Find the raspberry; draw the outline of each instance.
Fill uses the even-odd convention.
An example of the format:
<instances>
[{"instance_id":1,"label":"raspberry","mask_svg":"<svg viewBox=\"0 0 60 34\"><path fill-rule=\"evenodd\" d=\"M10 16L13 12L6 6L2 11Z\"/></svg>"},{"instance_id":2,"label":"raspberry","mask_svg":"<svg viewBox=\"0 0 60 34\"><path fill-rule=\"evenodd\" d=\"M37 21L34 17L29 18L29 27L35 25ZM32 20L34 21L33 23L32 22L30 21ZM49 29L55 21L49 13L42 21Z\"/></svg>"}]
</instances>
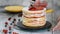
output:
<instances>
[{"instance_id":1,"label":"raspberry","mask_svg":"<svg viewBox=\"0 0 60 34\"><path fill-rule=\"evenodd\" d=\"M13 20L16 21L15 17Z\"/></svg>"},{"instance_id":2,"label":"raspberry","mask_svg":"<svg viewBox=\"0 0 60 34\"><path fill-rule=\"evenodd\" d=\"M8 22L5 22L5 25L8 25Z\"/></svg>"},{"instance_id":3,"label":"raspberry","mask_svg":"<svg viewBox=\"0 0 60 34\"><path fill-rule=\"evenodd\" d=\"M8 30L3 29L4 34L7 34Z\"/></svg>"},{"instance_id":4,"label":"raspberry","mask_svg":"<svg viewBox=\"0 0 60 34\"><path fill-rule=\"evenodd\" d=\"M11 26L9 26L9 30L11 30Z\"/></svg>"},{"instance_id":5,"label":"raspberry","mask_svg":"<svg viewBox=\"0 0 60 34\"><path fill-rule=\"evenodd\" d=\"M19 33L13 32L13 34L17 34Z\"/></svg>"},{"instance_id":6,"label":"raspberry","mask_svg":"<svg viewBox=\"0 0 60 34\"><path fill-rule=\"evenodd\" d=\"M7 19L10 21L11 19L11 17Z\"/></svg>"}]
</instances>

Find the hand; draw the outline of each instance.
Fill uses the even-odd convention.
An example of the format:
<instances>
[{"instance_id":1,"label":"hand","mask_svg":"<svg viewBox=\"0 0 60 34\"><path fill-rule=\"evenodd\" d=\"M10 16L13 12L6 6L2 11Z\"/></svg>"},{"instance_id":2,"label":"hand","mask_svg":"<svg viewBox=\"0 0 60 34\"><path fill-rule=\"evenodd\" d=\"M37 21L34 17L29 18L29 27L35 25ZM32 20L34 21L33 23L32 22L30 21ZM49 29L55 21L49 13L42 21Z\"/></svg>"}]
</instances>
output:
<instances>
[{"instance_id":1,"label":"hand","mask_svg":"<svg viewBox=\"0 0 60 34\"><path fill-rule=\"evenodd\" d=\"M53 31L57 31L60 30L60 20L57 25L53 28Z\"/></svg>"}]
</instances>

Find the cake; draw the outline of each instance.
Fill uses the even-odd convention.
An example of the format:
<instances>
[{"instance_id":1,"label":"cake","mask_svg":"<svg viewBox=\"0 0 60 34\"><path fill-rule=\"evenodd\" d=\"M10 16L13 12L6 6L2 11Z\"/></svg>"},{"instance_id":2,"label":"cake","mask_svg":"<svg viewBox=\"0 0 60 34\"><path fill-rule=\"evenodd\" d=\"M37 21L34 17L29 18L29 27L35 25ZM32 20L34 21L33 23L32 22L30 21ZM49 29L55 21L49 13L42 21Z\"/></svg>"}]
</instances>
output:
<instances>
[{"instance_id":1,"label":"cake","mask_svg":"<svg viewBox=\"0 0 60 34\"><path fill-rule=\"evenodd\" d=\"M22 24L25 26L30 27L34 27L32 28L37 27L41 27L45 25L46 23L46 11L45 13L47 4L45 1L41 2L39 1L41 0L36 0L30 3L33 3L28 7L26 7L22 9L23 13L23 17L22 15L23 20Z\"/></svg>"},{"instance_id":2,"label":"cake","mask_svg":"<svg viewBox=\"0 0 60 34\"><path fill-rule=\"evenodd\" d=\"M46 13L44 12L46 9L45 7L43 10L33 11L28 10L28 7L26 7L22 9L23 13L23 17L22 15L23 20L22 24L25 26L30 27L37 27L40 26L38 27L43 26L46 24Z\"/></svg>"}]
</instances>

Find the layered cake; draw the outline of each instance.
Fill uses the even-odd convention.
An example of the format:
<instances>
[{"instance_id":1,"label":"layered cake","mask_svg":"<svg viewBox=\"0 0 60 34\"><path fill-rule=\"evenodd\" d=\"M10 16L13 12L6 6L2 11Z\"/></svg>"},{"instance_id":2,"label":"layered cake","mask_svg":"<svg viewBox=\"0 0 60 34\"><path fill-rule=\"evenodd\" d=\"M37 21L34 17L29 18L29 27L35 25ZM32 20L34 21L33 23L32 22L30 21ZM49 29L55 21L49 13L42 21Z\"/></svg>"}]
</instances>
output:
<instances>
[{"instance_id":1,"label":"layered cake","mask_svg":"<svg viewBox=\"0 0 60 34\"><path fill-rule=\"evenodd\" d=\"M34 1L29 7L26 7L22 9L23 13L23 17L22 15L23 20L22 24L25 26L30 27L40 27L45 25L46 23L46 11L45 13L46 9L46 5L45 1L41 3L40 0L38 0Z\"/></svg>"},{"instance_id":2,"label":"layered cake","mask_svg":"<svg viewBox=\"0 0 60 34\"><path fill-rule=\"evenodd\" d=\"M46 13L45 12L46 8L42 9L44 10L32 11L28 10L28 7L24 7L26 8L23 8L22 12L23 10L23 14L22 18L23 16L23 20L22 24L29 27L33 27L44 26L46 23Z\"/></svg>"}]
</instances>

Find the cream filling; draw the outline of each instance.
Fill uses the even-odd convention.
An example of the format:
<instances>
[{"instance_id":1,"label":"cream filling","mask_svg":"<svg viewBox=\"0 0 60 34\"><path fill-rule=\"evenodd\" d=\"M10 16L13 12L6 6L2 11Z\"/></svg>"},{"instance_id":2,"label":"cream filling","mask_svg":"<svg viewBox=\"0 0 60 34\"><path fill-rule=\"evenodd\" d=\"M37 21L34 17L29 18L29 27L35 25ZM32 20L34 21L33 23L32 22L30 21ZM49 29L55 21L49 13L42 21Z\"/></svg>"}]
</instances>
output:
<instances>
[{"instance_id":1,"label":"cream filling","mask_svg":"<svg viewBox=\"0 0 60 34\"><path fill-rule=\"evenodd\" d=\"M24 16L23 20L23 24L27 26L41 26L45 25L46 22L45 17L39 18L25 18Z\"/></svg>"}]
</instances>

